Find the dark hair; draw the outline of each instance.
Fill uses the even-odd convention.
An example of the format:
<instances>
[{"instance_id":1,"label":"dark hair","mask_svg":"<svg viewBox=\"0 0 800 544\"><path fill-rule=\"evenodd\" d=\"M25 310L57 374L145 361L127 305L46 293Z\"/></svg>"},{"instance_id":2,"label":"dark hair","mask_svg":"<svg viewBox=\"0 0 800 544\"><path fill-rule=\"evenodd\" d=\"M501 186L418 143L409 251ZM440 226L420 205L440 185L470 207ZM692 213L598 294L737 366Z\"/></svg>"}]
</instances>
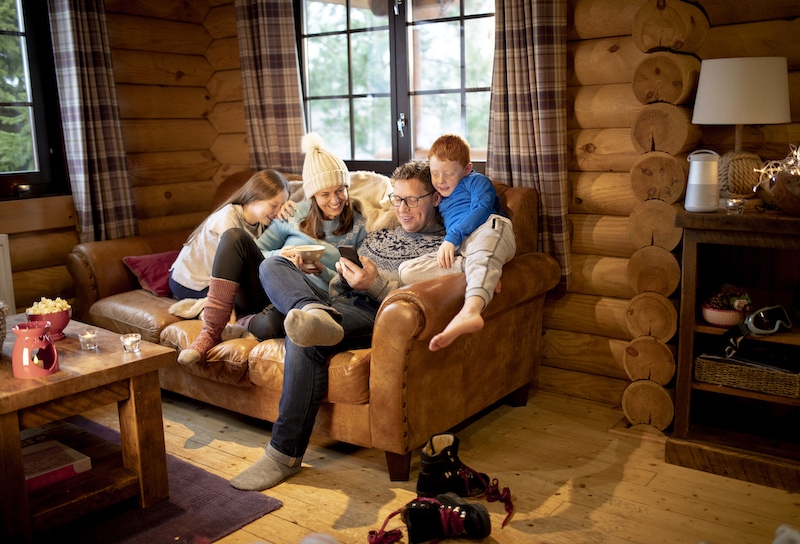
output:
<instances>
[{"instance_id":1,"label":"dark hair","mask_svg":"<svg viewBox=\"0 0 800 544\"><path fill-rule=\"evenodd\" d=\"M410 180L415 179L421 181L429 193L435 191L432 181L429 165L427 161L417 160L411 160L395 169L391 177L393 186L395 181L400 180Z\"/></svg>"},{"instance_id":2,"label":"dark hair","mask_svg":"<svg viewBox=\"0 0 800 544\"><path fill-rule=\"evenodd\" d=\"M325 233L323 225L325 220L321 210L314 197L310 197L311 203L308 215L299 224L300 231L316 239L321 240L325 240ZM347 194L347 199L344 204L342 212L338 217L339 221L339 225L331 234L338 235L346 234L352 230L354 222L354 215L349 194L349 190L345 187Z\"/></svg>"}]
</instances>

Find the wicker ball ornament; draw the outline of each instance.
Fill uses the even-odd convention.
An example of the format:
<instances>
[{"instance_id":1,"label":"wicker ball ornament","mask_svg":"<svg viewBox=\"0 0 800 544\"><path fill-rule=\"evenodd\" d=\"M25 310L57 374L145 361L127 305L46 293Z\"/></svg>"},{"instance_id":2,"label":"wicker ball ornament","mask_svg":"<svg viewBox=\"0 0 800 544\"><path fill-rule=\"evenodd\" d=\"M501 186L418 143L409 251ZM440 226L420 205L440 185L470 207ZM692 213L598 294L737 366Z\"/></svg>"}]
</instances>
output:
<instances>
[{"instance_id":1,"label":"wicker ball ornament","mask_svg":"<svg viewBox=\"0 0 800 544\"><path fill-rule=\"evenodd\" d=\"M754 190L759 184L760 176L758 170L763 166L763 162L758 155L749 152L739 151L733 151L725 154L720 158L719 167L719 178L720 196L726 198L753 198L756 194Z\"/></svg>"}]
</instances>

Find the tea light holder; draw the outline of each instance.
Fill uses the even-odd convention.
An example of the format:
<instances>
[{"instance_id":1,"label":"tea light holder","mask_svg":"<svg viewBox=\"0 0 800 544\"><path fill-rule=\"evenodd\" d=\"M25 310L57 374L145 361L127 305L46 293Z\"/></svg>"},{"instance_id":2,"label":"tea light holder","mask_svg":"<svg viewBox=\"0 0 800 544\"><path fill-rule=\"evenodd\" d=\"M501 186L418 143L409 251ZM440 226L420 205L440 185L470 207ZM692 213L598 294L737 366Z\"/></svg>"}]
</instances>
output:
<instances>
[{"instance_id":1,"label":"tea light holder","mask_svg":"<svg viewBox=\"0 0 800 544\"><path fill-rule=\"evenodd\" d=\"M94 329L85 329L79 334L79 338L80 344L82 350L92 350L97 349L98 345L97 336L97 331Z\"/></svg>"},{"instance_id":2,"label":"tea light holder","mask_svg":"<svg viewBox=\"0 0 800 544\"><path fill-rule=\"evenodd\" d=\"M123 352L130 353L136 353L140 351L140 347L141 335L138 333L129 333L120 336Z\"/></svg>"},{"instance_id":3,"label":"tea light holder","mask_svg":"<svg viewBox=\"0 0 800 544\"><path fill-rule=\"evenodd\" d=\"M745 203L745 199L734 198L726 199L726 209L728 215L735 215L744 213Z\"/></svg>"}]
</instances>

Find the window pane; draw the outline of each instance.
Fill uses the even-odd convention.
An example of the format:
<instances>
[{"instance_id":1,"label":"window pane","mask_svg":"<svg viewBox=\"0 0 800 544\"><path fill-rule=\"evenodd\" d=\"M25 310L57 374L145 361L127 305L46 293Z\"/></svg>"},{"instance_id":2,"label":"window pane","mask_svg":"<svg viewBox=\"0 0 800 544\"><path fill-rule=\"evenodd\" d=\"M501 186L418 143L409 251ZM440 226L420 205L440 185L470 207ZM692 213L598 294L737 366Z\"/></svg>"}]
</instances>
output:
<instances>
[{"instance_id":1,"label":"window pane","mask_svg":"<svg viewBox=\"0 0 800 544\"><path fill-rule=\"evenodd\" d=\"M318 0L306 0L305 13L306 34L310 34L335 31L342 31L346 29L346 18L347 14L344 1Z\"/></svg>"},{"instance_id":2,"label":"window pane","mask_svg":"<svg viewBox=\"0 0 800 544\"><path fill-rule=\"evenodd\" d=\"M414 154L416 158L427 158L427 150L436 138L446 133L464 134L461 122L461 96L458 92L451 94L440 94L417 96L412 98L414 116L412 123L414 134Z\"/></svg>"},{"instance_id":3,"label":"window pane","mask_svg":"<svg viewBox=\"0 0 800 544\"><path fill-rule=\"evenodd\" d=\"M306 47L308 82L308 94L312 97L320 96L343 95L348 94L348 65L347 42L345 34L312 38L306 40Z\"/></svg>"},{"instance_id":4,"label":"window pane","mask_svg":"<svg viewBox=\"0 0 800 544\"><path fill-rule=\"evenodd\" d=\"M368 2L364 1L360 2L356 1L351 2L351 9L350 13L351 21L351 28L355 29L368 28L387 25L389 9L387 0L375 0Z\"/></svg>"},{"instance_id":5,"label":"window pane","mask_svg":"<svg viewBox=\"0 0 800 544\"><path fill-rule=\"evenodd\" d=\"M24 38L8 35L0 35L0 103L19 102L29 102L29 92L22 52L25 45Z\"/></svg>"},{"instance_id":6,"label":"window pane","mask_svg":"<svg viewBox=\"0 0 800 544\"><path fill-rule=\"evenodd\" d=\"M391 78L390 69L389 30L381 30L358 33L352 35L353 60L353 94L390 93Z\"/></svg>"},{"instance_id":7,"label":"window pane","mask_svg":"<svg viewBox=\"0 0 800 544\"><path fill-rule=\"evenodd\" d=\"M409 15L411 21L417 21L448 17L459 16L460 5L458 1L443 2L440 0L409 0Z\"/></svg>"},{"instance_id":8,"label":"window pane","mask_svg":"<svg viewBox=\"0 0 800 544\"><path fill-rule=\"evenodd\" d=\"M391 130L386 128L392 126L391 115L391 97L368 97L354 100L353 110L356 145L355 160L392 160L392 151Z\"/></svg>"},{"instance_id":9,"label":"window pane","mask_svg":"<svg viewBox=\"0 0 800 544\"><path fill-rule=\"evenodd\" d=\"M470 144L472 151L472 160L486 161L486 150L488 146L488 138L490 98L490 92L474 92L467 94L466 99L467 128L465 137Z\"/></svg>"},{"instance_id":10,"label":"window pane","mask_svg":"<svg viewBox=\"0 0 800 544\"><path fill-rule=\"evenodd\" d=\"M2 0L0 3L0 31L23 31L22 22L20 16L19 8L17 0Z\"/></svg>"},{"instance_id":11,"label":"window pane","mask_svg":"<svg viewBox=\"0 0 800 544\"><path fill-rule=\"evenodd\" d=\"M0 156L0 172L31 172L37 170L36 159L31 131L32 123L32 108L24 107L0 107L0 148L2 152Z\"/></svg>"},{"instance_id":12,"label":"window pane","mask_svg":"<svg viewBox=\"0 0 800 544\"><path fill-rule=\"evenodd\" d=\"M465 20L465 41L466 47L465 56L466 78L465 84L466 88L491 87L494 49L494 20L489 18Z\"/></svg>"},{"instance_id":13,"label":"window pane","mask_svg":"<svg viewBox=\"0 0 800 544\"><path fill-rule=\"evenodd\" d=\"M489 14L493 14L495 9L495 0L464 0L465 15Z\"/></svg>"},{"instance_id":14,"label":"window pane","mask_svg":"<svg viewBox=\"0 0 800 544\"><path fill-rule=\"evenodd\" d=\"M426 90L457 89L461 88L461 79L460 41L459 24L456 22L427 24L411 27L410 45L411 43L410 68L415 79L411 90Z\"/></svg>"},{"instance_id":15,"label":"window pane","mask_svg":"<svg viewBox=\"0 0 800 544\"><path fill-rule=\"evenodd\" d=\"M333 99L329 100L315 100L310 102L308 123L311 131L320 134L324 139L326 148L343 160L351 160L350 131L350 114L349 101L345 99Z\"/></svg>"}]
</instances>

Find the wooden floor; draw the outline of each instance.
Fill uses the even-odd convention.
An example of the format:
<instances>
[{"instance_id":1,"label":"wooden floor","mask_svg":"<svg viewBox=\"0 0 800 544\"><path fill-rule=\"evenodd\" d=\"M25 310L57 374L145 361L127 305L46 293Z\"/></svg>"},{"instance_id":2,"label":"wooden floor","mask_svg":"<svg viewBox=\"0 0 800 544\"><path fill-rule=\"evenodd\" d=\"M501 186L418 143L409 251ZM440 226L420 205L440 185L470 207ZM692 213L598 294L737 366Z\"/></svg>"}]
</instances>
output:
<instances>
[{"instance_id":1,"label":"wooden floor","mask_svg":"<svg viewBox=\"0 0 800 544\"><path fill-rule=\"evenodd\" d=\"M724 544L771 543L776 529L783 522L800 528L800 495L667 464L663 460L663 436L626 430L620 423L621 411L597 403L544 392L533 392L526 408L499 406L458 431L461 458L468 466L489 474L511 489L517 513L503 530L503 504L482 502L491 513L493 533L484 543L545 543L549 544L614 543ZM378 530L387 515L413 499L420 458L414 457L410 482L389 482L382 452L358 448L314 437L299 474L265 493L282 501L283 507L218 542L225 544L296 544L315 531L332 535L341 543L366 543L369 530ZM270 437L269 426L165 392L163 405L167 452L228 479L260 457ZM118 428L113 405L84 414L108 426ZM392 519L388 528L400 527L407 543L407 534L399 516Z\"/></svg>"}]
</instances>

